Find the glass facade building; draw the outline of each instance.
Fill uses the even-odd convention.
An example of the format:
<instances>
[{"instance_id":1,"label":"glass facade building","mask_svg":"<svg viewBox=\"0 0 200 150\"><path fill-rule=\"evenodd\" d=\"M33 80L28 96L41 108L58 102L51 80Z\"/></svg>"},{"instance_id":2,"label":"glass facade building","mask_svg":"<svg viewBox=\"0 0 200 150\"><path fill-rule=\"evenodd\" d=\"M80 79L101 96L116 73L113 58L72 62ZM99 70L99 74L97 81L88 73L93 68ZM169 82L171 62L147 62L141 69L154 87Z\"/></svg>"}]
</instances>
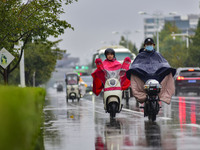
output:
<instances>
[{"instance_id":1,"label":"glass facade building","mask_svg":"<svg viewBox=\"0 0 200 150\"><path fill-rule=\"evenodd\" d=\"M182 33L189 33L189 35L194 35L195 31L195 30L197 27L198 21L200 17L200 15L189 15L185 16L173 16L165 17L159 16L161 17L155 17L145 18L144 21L144 34L145 38L150 37L154 37L152 36L156 35L157 31L160 32L163 28L165 23L169 22L178 27L179 31L180 29Z\"/></svg>"}]
</instances>

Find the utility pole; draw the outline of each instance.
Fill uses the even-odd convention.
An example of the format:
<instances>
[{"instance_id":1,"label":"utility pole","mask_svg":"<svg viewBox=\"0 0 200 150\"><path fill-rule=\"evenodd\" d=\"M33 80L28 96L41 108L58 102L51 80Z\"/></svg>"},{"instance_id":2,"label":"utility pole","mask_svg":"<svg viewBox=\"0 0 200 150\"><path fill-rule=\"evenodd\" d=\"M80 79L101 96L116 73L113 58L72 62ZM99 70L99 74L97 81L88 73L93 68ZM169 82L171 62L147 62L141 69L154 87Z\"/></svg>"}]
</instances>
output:
<instances>
[{"instance_id":1,"label":"utility pole","mask_svg":"<svg viewBox=\"0 0 200 150\"><path fill-rule=\"evenodd\" d=\"M21 87L25 87L25 75L24 62L24 50L22 56L22 57L20 61L20 81Z\"/></svg>"},{"instance_id":2,"label":"utility pole","mask_svg":"<svg viewBox=\"0 0 200 150\"><path fill-rule=\"evenodd\" d=\"M33 87L35 87L35 74L36 72L34 70L33 77Z\"/></svg>"},{"instance_id":3,"label":"utility pole","mask_svg":"<svg viewBox=\"0 0 200 150\"><path fill-rule=\"evenodd\" d=\"M156 33L157 41L157 52L159 52L159 19L157 15L156 20L156 26L157 26L156 30L157 34Z\"/></svg>"}]
</instances>

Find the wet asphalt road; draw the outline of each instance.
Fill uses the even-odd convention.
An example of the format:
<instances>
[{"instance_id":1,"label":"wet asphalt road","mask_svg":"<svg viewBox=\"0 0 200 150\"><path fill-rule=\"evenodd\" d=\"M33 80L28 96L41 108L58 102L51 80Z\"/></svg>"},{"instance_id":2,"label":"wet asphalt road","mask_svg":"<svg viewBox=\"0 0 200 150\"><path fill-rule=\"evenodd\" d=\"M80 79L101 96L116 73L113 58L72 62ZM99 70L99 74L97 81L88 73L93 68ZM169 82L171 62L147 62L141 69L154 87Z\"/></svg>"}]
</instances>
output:
<instances>
[{"instance_id":1,"label":"wet asphalt road","mask_svg":"<svg viewBox=\"0 0 200 150\"><path fill-rule=\"evenodd\" d=\"M146 117L144 119L142 109L137 108L134 98L130 99L129 105L126 105L124 100L124 107L121 113L117 114L115 120L110 120L109 114L104 112L102 98L89 95L84 96L79 102L75 101L66 102L65 92L57 92L56 89L50 88L47 90L47 94L44 111L45 122L44 127L44 141L46 150L101 150L196 150L200 149L200 98L192 95L181 97L173 97L171 105L169 105L162 103L162 107L157 118L156 122L153 123L148 121Z\"/></svg>"}]
</instances>

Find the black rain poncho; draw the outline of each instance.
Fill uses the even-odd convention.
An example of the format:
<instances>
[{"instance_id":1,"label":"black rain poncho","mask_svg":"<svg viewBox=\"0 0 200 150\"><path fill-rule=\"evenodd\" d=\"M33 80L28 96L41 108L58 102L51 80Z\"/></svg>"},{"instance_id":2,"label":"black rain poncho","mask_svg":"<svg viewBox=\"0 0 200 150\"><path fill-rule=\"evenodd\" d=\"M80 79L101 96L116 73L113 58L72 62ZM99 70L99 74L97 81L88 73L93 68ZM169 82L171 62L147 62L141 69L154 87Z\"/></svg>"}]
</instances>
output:
<instances>
[{"instance_id":1,"label":"black rain poncho","mask_svg":"<svg viewBox=\"0 0 200 150\"><path fill-rule=\"evenodd\" d=\"M165 77L167 75L170 73L174 76L176 72L176 69L172 68L164 57L159 53L158 53L154 50L151 52L143 51L139 53L131 65L130 69L127 72L127 78L130 79L131 74L138 76L139 78L145 82L149 79L156 79L160 83Z\"/></svg>"}]
</instances>

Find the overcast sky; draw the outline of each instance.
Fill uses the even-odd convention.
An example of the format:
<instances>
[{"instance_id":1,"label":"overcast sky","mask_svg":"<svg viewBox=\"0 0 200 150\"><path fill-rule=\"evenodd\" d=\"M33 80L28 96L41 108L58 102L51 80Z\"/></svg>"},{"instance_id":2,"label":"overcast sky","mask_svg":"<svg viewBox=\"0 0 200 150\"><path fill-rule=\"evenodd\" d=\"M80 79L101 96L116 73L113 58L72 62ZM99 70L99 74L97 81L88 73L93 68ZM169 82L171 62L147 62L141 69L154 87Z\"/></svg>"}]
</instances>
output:
<instances>
[{"instance_id":1,"label":"overcast sky","mask_svg":"<svg viewBox=\"0 0 200 150\"><path fill-rule=\"evenodd\" d=\"M69 53L74 57L80 57L82 63L86 63L92 60L92 55L95 51L103 46L107 45L111 45L113 43L119 43L120 38L123 33L130 30L131 34L127 38L132 41L139 48L144 39L144 30L143 28L144 24L143 19L148 16L142 16L137 13L140 11L145 11L150 14L158 12L162 12L166 16L171 12L177 12L178 15L196 14L200 14L199 4L199 0L77 0L79 1L72 4L64 7L66 13L61 17L72 25L75 29L74 31L67 29L63 35L58 38L63 39L63 41L58 45L62 49L66 49L68 54ZM119 32L119 34L112 34L113 30ZM139 30L142 32L135 32Z\"/></svg>"}]
</instances>

